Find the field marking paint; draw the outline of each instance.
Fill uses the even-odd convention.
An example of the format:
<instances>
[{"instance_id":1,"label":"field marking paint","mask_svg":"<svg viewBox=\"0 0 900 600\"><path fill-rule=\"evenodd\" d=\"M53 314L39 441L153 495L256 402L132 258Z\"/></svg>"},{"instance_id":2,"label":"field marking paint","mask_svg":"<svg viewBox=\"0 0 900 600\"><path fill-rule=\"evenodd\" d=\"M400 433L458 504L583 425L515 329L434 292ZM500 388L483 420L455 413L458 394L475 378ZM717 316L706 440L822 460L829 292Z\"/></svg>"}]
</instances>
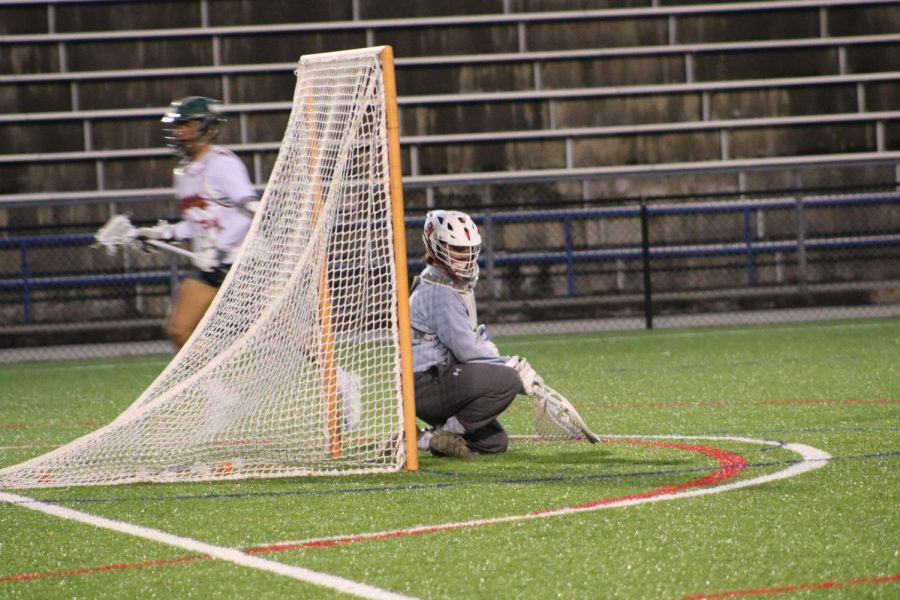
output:
<instances>
[{"instance_id":1,"label":"field marking paint","mask_svg":"<svg viewBox=\"0 0 900 600\"><path fill-rule=\"evenodd\" d=\"M604 435L606 443L643 443L700 452L716 458L721 468L702 478L617 498L608 498L574 506L532 511L524 514L439 524L343 536L335 536L282 542L249 548L242 551L225 548L221 549L239 557L249 558L256 554L308 548L327 547L372 540L387 539L471 528L488 525L565 515L709 494L761 484L798 475L825 466L832 455L808 445L733 436L633 435ZM747 467L744 457L720 449L672 443L658 443L640 442L647 439L666 440L702 440L731 441L784 448L800 455L801 460L779 471L750 479L704 487L735 476ZM61 572L23 574L0 579L0 581L13 581L98 572L116 569L136 568L194 560L204 557L183 557L179 559L141 563L125 563ZM59 511L68 511L95 520L109 520L37 501L0 492L0 501L19 503L3 496L20 498L31 505L27 507L49 512L47 508ZM219 559L209 551L190 549ZM299 569L271 561L266 561L286 568ZM209 546L190 539L193 544ZM365 597L402 597L394 595ZM132 528L145 529L140 527L121 523Z\"/></svg>"},{"instance_id":2,"label":"field marking paint","mask_svg":"<svg viewBox=\"0 0 900 600\"><path fill-rule=\"evenodd\" d=\"M701 600L727 598L733 598L743 596L752 596L767 595L823 589L827 589L868 584L875 584L895 582L900 581L900 573L884 576L862 577L844 581L827 581L763 588L754 588L739 590L694 594L682 597L681 600Z\"/></svg>"},{"instance_id":3,"label":"field marking paint","mask_svg":"<svg viewBox=\"0 0 900 600\"><path fill-rule=\"evenodd\" d=\"M208 559L208 556L192 555L166 559L162 559L151 561L124 563L117 563L98 566L61 571L24 573L10 576L0 577L0 582L14 582L38 580L53 577L64 577L137 568L144 568L191 562Z\"/></svg>"},{"instance_id":4,"label":"field marking paint","mask_svg":"<svg viewBox=\"0 0 900 600\"><path fill-rule=\"evenodd\" d=\"M757 485L791 477L825 466L832 455L808 445L750 438L727 436L632 435L600 435L605 440L618 439L625 443L637 443L637 439L731 441L784 448L800 455L801 460L779 471L745 480L704 487L697 489L699 485L709 485L734 476L746 466L746 461L738 455L707 447L708 451L721 453L717 458L721 469L701 479L622 497L603 499L581 505L534 511L523 514L431 525L346 536L335 536L283 542L247 549L247 552L277 551L336 545L376 539L385 539L520 521L579 513L712 494ZM678 447L673 444L668 447Z\"/></svg>"},{"instance_id":5,"label":"field marking paint","mask_svg":"<svg viewBox=\"0 0 900 600\"><path fill-rule=\"evenodd\" d=\"M312 584L368 599L406 599L410 597L369 585L329 574L289 565L248 554L236 549L213 545L189 538L170 534L159 530L97 516L15 494L0 492L0 502L6 502L62 518L165 544L236 564L243 567L252 568L281 575Z\"/></svg>"}]
</instances>

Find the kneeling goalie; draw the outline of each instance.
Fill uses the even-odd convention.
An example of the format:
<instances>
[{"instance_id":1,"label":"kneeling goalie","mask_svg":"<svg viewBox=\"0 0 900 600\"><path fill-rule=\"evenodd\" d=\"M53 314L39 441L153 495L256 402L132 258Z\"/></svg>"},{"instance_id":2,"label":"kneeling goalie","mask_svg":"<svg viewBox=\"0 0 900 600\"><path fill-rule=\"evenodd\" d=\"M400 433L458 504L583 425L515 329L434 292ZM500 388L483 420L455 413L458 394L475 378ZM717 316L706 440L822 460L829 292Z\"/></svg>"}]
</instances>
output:
<instances>
[{"instance_id":1,"label":"kneeling goalie","mask_svg":"<svg viewBox=\"0 0 900 600\"><path fill-rule=\"evenodd\" d=\"M509 437L497 418L511 403L518 393L534 395L543 381L526 360L516 356L502 356L478 324L474 292L479 272L477 261L481 245L481 237L473 220L463 212L435 210L427 214L423 232L427 266L414 283L410 299L416 416L433 427L419 435L418 444L420 450L431 450L433 454L469 458L484 453L498 453L508 450Z\"/></svg>"}]
</instances>

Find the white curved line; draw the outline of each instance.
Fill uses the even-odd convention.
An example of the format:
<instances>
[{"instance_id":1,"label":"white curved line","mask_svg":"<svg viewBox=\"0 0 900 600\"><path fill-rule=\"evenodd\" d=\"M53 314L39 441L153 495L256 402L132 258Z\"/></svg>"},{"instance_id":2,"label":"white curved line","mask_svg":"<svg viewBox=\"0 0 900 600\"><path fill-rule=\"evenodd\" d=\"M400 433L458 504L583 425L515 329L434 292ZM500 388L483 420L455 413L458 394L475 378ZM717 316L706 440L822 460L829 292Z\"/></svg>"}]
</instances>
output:
<instances>
[{"instance_id":1,"label":"white curved line","mask_svg":"<svg viewBox=\"0 0 900 600\"><path fill-rule=\"evenodd\" d=\"M699 496L757 485L791 477L825 466L832 457L829 453L808 445L750 438L725 436L694 436L672 435L608 435L600 437L613 438L638 439L664 439L732 441L779 447L792 451L801 456L802 460L782 470L749 479L736 481L699 489L695 489L643 499L639 502L626 502L613 504L612 506L621 506L684 497Z\"/></svg>"},{"instance_id":2,"label":"white curved line","mask_svg":"<svg viewBox=\"0 0 900 600\"><path fill-rule=\"evenodd\" d=\"M731 441L781 447L800 455L801 460L781 470L749 479L643 498L624 498L619 501L578 507L567 507L523 514L455 522L368 533L307 539L302 541L290 541L262 545L267 546L290 545L305 546L340 541L358 541L461 529L586 512L712 494L757 485L791 477L825 466L832 456L826 452L807 445L741 437L719 436L647 435L600 435L601 440L605 438L628 439L654 439Z\"/></svg>"},{"instance_id":3,"label":"white curved line","mask_svg":"<svg viewBox=\"0 0 900 600\"><path fill-rule=\"evenodd\" d=\"M782 447L800 455L802 460L782 470L757 477L708 487L643 498L623 499L617 502L578 507L567 507L534 513L448 523L372 533L311 539L300 542L282 542L282 544L312 545L330 541L357 541L443 531L541 518L711 494L765 483L798 475L824 466L831 457L828 453L807 445L738 437L659 435L606 435L605 438L707 440L732 441ZM48 514L166 544L234 563L244 567L259 569L365 598L404 599L408 596L336 576L261 558L235 549L208 544L200 541L129 523L98 516L14 494L0 492L0 502L6 502Z\"/></svg>"}]
</instances>

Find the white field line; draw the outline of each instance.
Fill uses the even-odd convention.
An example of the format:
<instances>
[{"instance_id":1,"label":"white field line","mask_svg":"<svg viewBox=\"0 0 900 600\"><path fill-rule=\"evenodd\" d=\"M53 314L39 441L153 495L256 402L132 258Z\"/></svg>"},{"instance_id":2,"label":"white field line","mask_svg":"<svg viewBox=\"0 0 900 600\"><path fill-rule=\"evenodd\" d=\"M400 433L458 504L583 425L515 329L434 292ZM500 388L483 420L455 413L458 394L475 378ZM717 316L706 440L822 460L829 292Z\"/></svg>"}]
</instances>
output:
<instances>
[{"instance_id":1,"label":"white field line","mask_svg":"<svg viewBox=\"0 0 900 600\"><path fill-rule=\"evenodd\" d=\"M189 538L178 536L154 529L93 515L14 494L0 492L0 502L6 502L55 516L165 544L233 563L243 567L252 568L277 574L363 598L374 599L407 599L411 597L336 576L278 562L243 553L239 550L209 544Z\"/></svg>"},{"instance_id":2,"label":"white field line","mask_svg":"<svg viewBox=\"0 0 900 600\"><path fill-rule=\"evenodd\" d=\"M832 456L828 453L808 445L742 437L722 436L640 435L604 435L605 438L693 440L728 441L782 447L799 455L801 460L781 470L753 478L702 488L643 498L626 498L616 502L564 508L500 517L445 523L378 532L308 539L298 542L281 542L267 545L312 545L325 542L350 539L358 541L461 529L557 516L713 494L748 487L795 476L825 466ZM92 515L18 495L0 492L0 500L56 516L178 547L193 552L224 560L246 567L259 569L365 598L410 598L399 594L343 578L265 559L230 548L216 546L188 538L177 536L153 529Z\"/></svg>"},{"instance_id":3,"label":"white field line","mask_svg":"<svg viewBox=\"0 0 900 600\"><path fill-rule=\"evenodd\" d=\"M368 539L390 538L411 535L521 521L651 503L712 494L748 487L795 476L825 466L832 456L826 452L808 445L742 437L716 436L644 435L600 435L600 438L695 440L731 441L781 447L800 455L802 460L778 471L753 478L707 487L642 498L626 498L616 502L575 507L568 507L516 515L419 526L409 528L359 534L260 544L264 547L284 545L297 546L314 545L349 539L360 541Z\"/></svg>"}]
</instances>

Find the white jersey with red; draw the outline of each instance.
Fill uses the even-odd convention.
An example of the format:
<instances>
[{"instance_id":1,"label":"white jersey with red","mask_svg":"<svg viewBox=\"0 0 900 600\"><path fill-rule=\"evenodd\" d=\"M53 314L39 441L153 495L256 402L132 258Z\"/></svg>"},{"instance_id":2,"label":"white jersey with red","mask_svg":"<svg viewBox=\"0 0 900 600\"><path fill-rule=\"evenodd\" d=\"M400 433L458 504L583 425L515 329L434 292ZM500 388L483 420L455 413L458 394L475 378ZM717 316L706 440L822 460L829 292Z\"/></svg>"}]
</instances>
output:
<instances>
[{"instance_id":1,"label":"white jersey with red","mask_svg":"<svg viewBox=\"0 0 900 600\"><path fill-rule=\"evenodd\" d=\"M183 221L174 224L175 237L179 239L191 239L194 253L208 256L214 252L220 264L229 265L234 262L252 220L248 212L241 208L242 203L257 197L243 162L232 152L220 146L212 145L199 158L179 165L174 172L175 194L179 201Z\"/></svg>"}]
</instances>

